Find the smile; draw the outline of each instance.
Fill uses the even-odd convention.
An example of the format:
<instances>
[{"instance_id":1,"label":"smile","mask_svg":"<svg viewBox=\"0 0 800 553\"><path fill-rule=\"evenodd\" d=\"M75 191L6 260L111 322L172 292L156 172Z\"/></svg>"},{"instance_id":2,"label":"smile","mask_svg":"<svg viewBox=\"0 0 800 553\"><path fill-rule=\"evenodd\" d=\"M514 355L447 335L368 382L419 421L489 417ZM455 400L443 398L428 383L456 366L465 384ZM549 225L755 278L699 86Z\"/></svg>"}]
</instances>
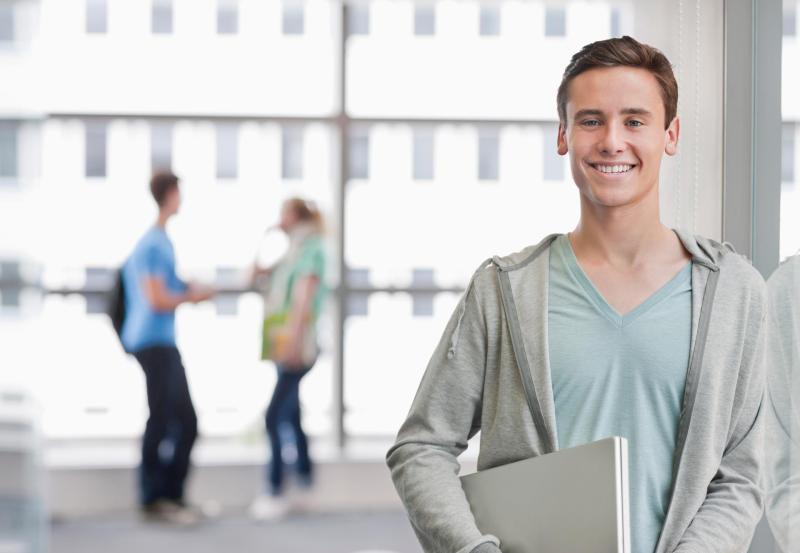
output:
<instances>
[{"instance_id":1,"label":"smile","mask_svg":"<svg viewBox=\"0 0 800 553\"><path fill-rule=\"evenodd\" d=\"M636 166L632 164L603 164L589 163L589 165L600 172L607 174L623 174L628 172Z\"/></svg>"}]
</instances>

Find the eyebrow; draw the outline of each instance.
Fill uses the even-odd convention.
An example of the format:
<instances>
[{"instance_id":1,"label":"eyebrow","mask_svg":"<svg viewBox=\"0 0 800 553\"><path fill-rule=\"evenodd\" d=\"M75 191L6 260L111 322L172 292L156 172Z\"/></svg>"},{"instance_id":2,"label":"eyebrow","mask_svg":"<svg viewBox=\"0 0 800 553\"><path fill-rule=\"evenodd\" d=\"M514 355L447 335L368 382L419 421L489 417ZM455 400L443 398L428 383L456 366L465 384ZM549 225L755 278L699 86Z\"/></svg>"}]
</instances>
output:
<instances>
[{"instance_id":1,"label":"eyebrow","mask_svg":"<svg viewBox=\"0 0 800 553\"><path fill-rule=\"evenodd\" d=\"M624 108L619 112L624 115L633 115L652 116L652 112L643 108ZM583 109L576 112L573 119L578 119L587 116L601 116L604 114L602 110L596 109Z\"/></svg>"}]
</instances>

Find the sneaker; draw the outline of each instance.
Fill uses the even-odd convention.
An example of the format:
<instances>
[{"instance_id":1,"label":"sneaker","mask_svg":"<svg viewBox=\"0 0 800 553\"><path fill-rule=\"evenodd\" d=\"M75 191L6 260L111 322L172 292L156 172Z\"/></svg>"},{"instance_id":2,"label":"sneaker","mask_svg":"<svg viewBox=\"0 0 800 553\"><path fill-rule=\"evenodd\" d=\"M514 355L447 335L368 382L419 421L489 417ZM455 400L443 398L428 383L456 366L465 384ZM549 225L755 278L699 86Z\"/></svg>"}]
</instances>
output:
<instances>
[{"instance_id":1,"label":"sneaker","mask_svg":"<svg viewBox=\"0 0 800 553\"><path fill-rule=\"evenodd\" d=\"M193 503L182 500L170 500L169 502L180 508L187 510L195 514L200 519L211 519L219 517L221 513L221 508L218 502L214 501L204 501L200 503Z\"/></svg>"},{"instance_id":2,"label":"sneaker","mask_svg":"<svg viewBox=\"0 0 800 553\"><path fill-rule=\"evenodd\" d=\"M200 520L200 517L189 509L182 506L174 502L165 500L157 500L151 503L141 506L141 514L145 521L167 523L182 526L189 526L197 524Z\"/></svg>"},{"instance_id":3,"label":"sneaker","mask_svg":"<svg viewBox=\"0 0 800 553\"><path fill-rule=\"evenodd\" d=\"M250 516L255 520L264 522L280 520L290 513L290 505L284 497L280 496L267 495L265 494L257 497L250 506L249 511Z\"/></svg>"},{"instance_id":4,"label":"sneaker","mask_svg":"<svg viewBox=\"0 0 800 553\"><path fill-rule=\"evenodd\" d=\"M301 513L311 513L319 510L320 508L316 499L315 492L312 487L303 485L297 486L292 489L290 494L291 508L292 512Z\"/></svg>"},{"instance_id":5,"label":"sneaker","mask_svg":"<svg viewBox=\"0 0 800 553\"><path fill-rule=\"evenodd\" d=\"M312 472L306 473L301 473L297 472L295 476L295 482L298 488L309 489L314 486L314 478Z\"/></svg>"}]
</instances>

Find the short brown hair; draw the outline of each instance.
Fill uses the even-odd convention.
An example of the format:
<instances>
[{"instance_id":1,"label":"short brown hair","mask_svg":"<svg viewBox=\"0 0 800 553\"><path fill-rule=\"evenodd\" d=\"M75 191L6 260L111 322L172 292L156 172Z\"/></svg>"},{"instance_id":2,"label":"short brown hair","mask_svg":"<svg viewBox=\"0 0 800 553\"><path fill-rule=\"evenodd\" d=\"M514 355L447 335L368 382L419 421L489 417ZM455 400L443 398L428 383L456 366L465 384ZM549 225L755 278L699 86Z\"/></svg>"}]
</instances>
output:
<instances>
[{"instance_id":1,"label":"short brown hair","mask_svg":"<svg viewBox=\"0 0 800 553\"><path fill-rule=\"evenodd\" d=\"M677 115L678 87L670 62L662 52L651 46L641 43L629 36L623 36L590 43L574 55L565 70L557 94L557 105L560 122L566 125L566 105L568 98L568 88L570 81L580 74L594 68L625 66L646 69L656 78L661 90L661 95L665 110L665 129Z\"/></svg>"},{"instance_id":2,"label":"short brown hair","mask_svg":"<svg viewBox=\"0 0 800 553\"><path fill-rule=\"evenodd\" d=\"M159 207L162 207L168 193L172 190L178 187L179 178L176 175L169 171L156 171L153 175L150 181L150 190L153 197Z\"/></svg>"}]
</instances>

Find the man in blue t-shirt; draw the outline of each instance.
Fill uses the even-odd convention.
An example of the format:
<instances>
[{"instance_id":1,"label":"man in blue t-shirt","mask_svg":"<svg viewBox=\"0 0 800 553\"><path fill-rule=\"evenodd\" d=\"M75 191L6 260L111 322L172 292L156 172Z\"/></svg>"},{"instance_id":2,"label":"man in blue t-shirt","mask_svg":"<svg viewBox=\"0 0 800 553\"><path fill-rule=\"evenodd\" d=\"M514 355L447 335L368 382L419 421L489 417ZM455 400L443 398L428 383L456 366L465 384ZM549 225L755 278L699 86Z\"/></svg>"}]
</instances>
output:
<instances>
[{"instance_id":1,"label":"man in blue t-shirt","mask_svg":"<svg viewBox=\"0 0 800 553\"><path fill-rule=\"evenodd\" d=\"M188 471L191 450L197 435L197 421L180 355L175 342L175 310L182 303L203 301L214 295L211 290L183 282L176 274L174 249L165 229L167 221L178 211L181 200L177 176L168 172L158 172L151 178L150 189L159 209L157 222L139 241L123 267L126 313L121 335L125 350L135 356L145 372L149 412L143 440L140 473L140 502L143 513L149 518L189 524L197 518L184 502L184 484Z\"/></svg>"}]
</instances>

